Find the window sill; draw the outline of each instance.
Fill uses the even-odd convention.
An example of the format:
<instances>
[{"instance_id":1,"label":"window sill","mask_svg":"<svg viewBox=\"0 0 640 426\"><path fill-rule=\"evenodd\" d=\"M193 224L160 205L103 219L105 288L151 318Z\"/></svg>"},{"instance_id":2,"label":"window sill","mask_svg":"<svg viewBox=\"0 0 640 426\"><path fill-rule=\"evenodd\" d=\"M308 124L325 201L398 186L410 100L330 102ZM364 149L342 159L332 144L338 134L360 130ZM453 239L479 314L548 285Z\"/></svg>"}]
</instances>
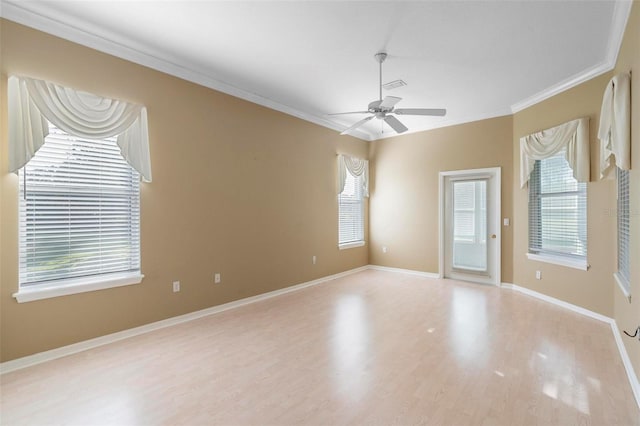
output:
<instances>
[{"instance_id":1,"label":"window sill","mask_svg":"<svg viewBox=\"0 0 640 426\"><path fill-rule=\"evenodd\" d=\"M359 242L354 242L342 244L339 244L339 250L351 249L352 248L361 247L365 245L365 241L357 241Z\"/></svg>"},{"instance_id":2,"label":"window sill","mask_svg":"<svg viewBox=\"0 0 640 426\"><path fill-rule=\"evenodd\" d=\"M74 294L99 290L129 285L139 284L145 276L138 272L136 273L121 273L104 275L90 278L84 277L58 281L46 283L31 287L24 288L13 294L19 304L21 303Z\"/></svg>"},{"instance_id":3,"label":"window sill","mask_svg":"<svg viewBox=\"0 0 640 426\"><path fill-rule=\"evenodd\" d=\"M553 264L568 267L585 271L589 270L589 266L586 260L579 260L561 257L559 256L545 255L541 254L527 253L527 258L531 260Z\"/></svg>"},{"instance_id":4,"label":"window sill","mask_svg":"<svg viewBox=\"0 0 640 426\"><path fill-rule=\"evenodd\" d=\"M630 292L623 283L623 279L621 278L617 272L613 274L613 275L616 282L621 291L627 300L631 303L631 296Z\"/></svg>"}]
</instances>

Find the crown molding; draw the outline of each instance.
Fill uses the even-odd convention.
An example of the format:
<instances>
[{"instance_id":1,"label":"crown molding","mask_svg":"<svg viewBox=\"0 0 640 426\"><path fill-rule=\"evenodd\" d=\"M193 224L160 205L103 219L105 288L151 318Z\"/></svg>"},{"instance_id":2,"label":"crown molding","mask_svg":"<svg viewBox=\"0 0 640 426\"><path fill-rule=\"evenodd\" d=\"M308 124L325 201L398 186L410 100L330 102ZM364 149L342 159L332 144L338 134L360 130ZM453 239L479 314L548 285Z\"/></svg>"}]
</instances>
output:
<instances>
[{"instance_id":1,"label":"crown molding","mask_svg":"<svg viewBox=\"0 0 640 426\"><path fill-rule=\"evenodd\" d=\"M0 0L0 17L96 50L200 85L313 123L340 132L347 128L326 119L300 110L254 93L250 92L209 76L205 70L182 66L177 64L177 60L165 57L157 53L147 53L84 30L75 25L64 23L56 19L29 9L22 4ZM367 141L372 140L372 136L369 132L355 131L349 134L359 139Z\"/></svg>"},{"instance_id":2,"label":"crown molding","mask_svg":"<svg viewBox=\"0 0 640 426\"><path fill-rule=\"evenodd\" d=\"M611 27L611 31L607 47L607 62L611 67L610 69L615 68L626 28L633 4L633 0L627 0L625 1L618 1L615 3Z\"/></svg>"},{"instance_id":3,"label":"crown molding","mask_svg":"<svg viewBox=\"0 0 640 426\"><path fill-rule=\"evenodd\" d=\"M441 128L464 124L490 119L512 115L510 108L506 108L490 112L477 114L472 116L466 116L461 118L442 121L428 128L413 130L409 130L401 134L395 134L397 133L381 135L379 134L373 135L371 141L381 140L399 137L406 135L417 133L425 132Z\"/></svg>"},{"instance_id":4,"label":"crown molding","mask_svg":"<svg viewBox=\"0 0 640 426\"><path fill-rule=\"evenodd\" d=\"M347 128L322 116L318 116L278 102L211 77L206 70L178 65L179 61L175 58L169 58L159 52L151 52L143 51L143 47L134 48L82 29L77 25L65 23L54 17L46 16L28 8L28 3L0 0L0 17L4 18L64 39L197 84L301 119L340 132ZM442 121L429 128L410 131L402 134L411 134L455 125L513 114L545 100L613 69L615 67L633 0L615 1L606 60L572 76L565 80L499 111L484 113L452 120ZM385 139L400 136L396 134L382 135L362 130L350 131L350 136L366 141Z\"/></svg>"},{"instance_id":5,"label":"crown molding","mask_svg":"<svg viewBox=\"0 0 640 426\"><path fill-rule=\"evenodd\" d=\"M567 79L512 105L511 112L516 113L587 81L591 79L607 72L615 68L616 63L623 39L626 26L633 2L630 0L626 1L616 1L614 7L611 26L611 32L608 39L606 57L605 61L598 64L572 76Z\"/></svg>"}]
</instances>

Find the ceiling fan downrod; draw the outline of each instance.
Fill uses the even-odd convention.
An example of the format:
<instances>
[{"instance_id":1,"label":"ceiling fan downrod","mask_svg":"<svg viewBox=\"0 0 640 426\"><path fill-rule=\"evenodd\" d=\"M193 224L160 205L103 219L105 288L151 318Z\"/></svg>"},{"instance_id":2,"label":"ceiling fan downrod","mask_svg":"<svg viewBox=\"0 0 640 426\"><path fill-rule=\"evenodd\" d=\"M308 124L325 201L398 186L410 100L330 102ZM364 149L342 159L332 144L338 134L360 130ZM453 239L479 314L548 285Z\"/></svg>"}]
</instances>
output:
<instances>
[{"instance_id":1,"label":"ceiling fan downrod","mask_svg":"<svg viewBox=\"0 0 640 426\"><path fill-rule=\"evenodd\" d=\"M387 56L387 53L383 52L379 52L374 55L375 60L379 63L379 101L382 101L382 63L386 60Z\"/></svg>"}]
</instances>

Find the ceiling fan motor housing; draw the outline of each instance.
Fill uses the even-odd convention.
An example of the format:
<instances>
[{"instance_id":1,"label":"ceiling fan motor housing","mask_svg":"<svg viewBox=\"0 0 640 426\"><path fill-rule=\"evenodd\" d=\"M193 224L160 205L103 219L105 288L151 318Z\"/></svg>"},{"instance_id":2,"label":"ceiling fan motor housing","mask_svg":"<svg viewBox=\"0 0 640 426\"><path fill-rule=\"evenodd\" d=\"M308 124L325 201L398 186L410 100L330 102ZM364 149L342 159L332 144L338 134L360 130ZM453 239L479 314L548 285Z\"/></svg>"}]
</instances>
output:
<instances>
[{"instance_id":1,"label":"ceiling fan motor housing","mask_svg":"<svg viewBox=\"0 0 640 426\"><path fill-rule=\"evenodd\" d=\"M374 57L379 64L383 63L387 57L387 53L383 52L379 52L374 55Z\"/></svg>"},{"instance_id":2,"label":"ceiling fan motor housing","mask_svg":"<svg viewBox=\"0 0 640 426\"><path fill-rule=\"evenodd\" d=\"M395 108L392 106L393 107L389 107L379 106L382 102L382 100L376 100L369 103L368 107L368 111L371 113L375 114L380 113L387 113L391 112Z\"/></svg>"}]
</instances>

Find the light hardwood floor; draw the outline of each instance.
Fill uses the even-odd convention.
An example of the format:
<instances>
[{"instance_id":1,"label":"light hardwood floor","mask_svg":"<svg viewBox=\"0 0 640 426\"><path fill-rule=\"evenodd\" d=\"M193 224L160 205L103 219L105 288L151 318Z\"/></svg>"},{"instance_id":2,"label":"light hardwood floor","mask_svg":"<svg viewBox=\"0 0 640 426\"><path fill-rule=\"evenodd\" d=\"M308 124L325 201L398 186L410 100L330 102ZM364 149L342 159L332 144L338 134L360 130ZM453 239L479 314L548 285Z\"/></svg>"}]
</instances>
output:
<instances>
[{"instance_id":1,"label":"light hardwood floor","mask_svg":"<svg viewBox=\"0 0 640 426\"><path fill-rule=\"evenodd\" d=\"M341 424L525 425L640 425L640 415L608 325L521 294L498 288L382 271L367 270L335 281L137 337L1 376L1 424L130 425L181 424L187 425L304 424L333 425Z\"/></svg>"}]
</instances>

